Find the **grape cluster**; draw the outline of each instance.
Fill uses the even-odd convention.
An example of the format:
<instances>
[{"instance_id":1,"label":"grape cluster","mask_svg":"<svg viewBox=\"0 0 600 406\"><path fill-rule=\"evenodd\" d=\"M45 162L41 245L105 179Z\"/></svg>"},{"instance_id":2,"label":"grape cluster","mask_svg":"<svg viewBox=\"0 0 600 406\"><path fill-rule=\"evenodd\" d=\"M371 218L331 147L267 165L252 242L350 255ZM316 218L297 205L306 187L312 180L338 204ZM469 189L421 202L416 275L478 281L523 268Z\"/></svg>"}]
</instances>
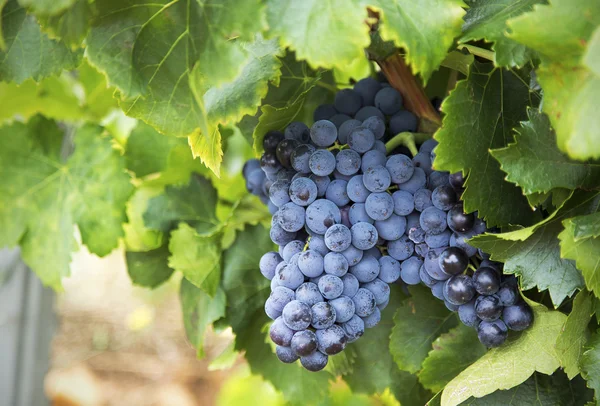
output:
<instances>
[{"instance_id":1,"label":"grape cluster","mask_svg":"<svg viewBox=\"0 0 600 406\"><path fill-rule=\"evenodd\" d=\"M489 347L499 346L506 338L508 328L521 331L532 322L532 311L520 300L515 277L502 275L500 266L466 243L469 238L486 231L486 224L473 213L465 214L459 198L464 182L461 174L451 174L432 170L435 141L430 139L421 145L417 154L411 158L408 151L387 156L384 140L391 135L407 131L416 132L417 118L403 108L402 95L387 84L368 77L356 83L353 89L344 89L337 93L334 105L320 105L314 112L314 123L310 128L301 122L290 123L283 132L269 131L263 139L264 153L260 160L249 160L243 170L248 190L262 199L273 215L269 237L279 246L279 251L264 254L260 262L260 271L271 283L271 293L265 304L266 314L274 320L269 331L278 357L284 363L299 361L308 370L317 371L326 367L328 356L341 352L347 344L359 339L367 328L376 326L389 300L391 283L402 282L409 285L424 284L468 325L477 328L480 341ZM484 258L475 272L470 271L471 257L475 263Z\"/></svg>"}]
</instances>

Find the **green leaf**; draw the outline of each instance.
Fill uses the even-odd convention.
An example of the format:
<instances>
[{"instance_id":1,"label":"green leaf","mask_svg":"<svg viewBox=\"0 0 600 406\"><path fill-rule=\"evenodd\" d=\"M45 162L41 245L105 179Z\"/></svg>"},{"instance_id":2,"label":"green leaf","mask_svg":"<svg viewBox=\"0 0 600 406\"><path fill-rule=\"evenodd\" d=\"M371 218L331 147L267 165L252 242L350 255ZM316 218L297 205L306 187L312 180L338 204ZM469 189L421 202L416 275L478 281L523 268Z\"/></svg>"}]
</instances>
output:
<instances>
[{"instance_id":1,"label":"green leaf","mask_svg":"<svg viewBox=\"0 0 600 406\"><path fill-rule=\"evenodd\" d=\"M258 268L258 264L263 253L271 250L273 246L267 230L260 226L252 226L239 233L235 243L224 253L223 287L227 296L227 320L236 335L236 350L245 351L247 360L253 373L260 375L271 382L284 396L290 404L312 404L327 396L329 381L332 377L328 372L311 373L303 369L298 365L286 365L279 361L266 340L264 327L268 320L264 312L264 303L268 296L270 289L269 281L263 277Z\"/></svg>"},{"instance_id":2,"label":"green leaf","mask_svg":"<svg viewBox=\"0 0 600 406\"><path fill-rule=\"evenodd\" d=\"M197 287L205 291L209 296L214 297L217 291L219 285L221 274L221 259L222 251L220 243L220 234L206 235L201 235L197 233L195 229L183 222L179 224L179 228L171 232L171 237L169 243L169 250L171 254L168 260L168 266L183 274L186 279Z\"/></svg>"},{"instance_id":3,"label":"green leaf","mask_svg":"<svg viewBox=\"0 0 600 406\"><path fill-rule=\"evenodd\" d=\"M168 265L168 261L169 251L167 245L165 245L156 249L144 252L126 252L126 260L128 273L133 284L150 288L155 288L165 282L171 277L173 270Z\"/></svg>"},{"instance_id":4,"label":"green leaf","mask_svg":"<svg viewBox=\"0 0 600 406\"><path fill-rule=\"evenodd\" d=\"M78 225L83 242L92 252L103 257L117 247L119 238L123 236L122 224L125 220L125 205L132 191L129 177L125 170L123 157L112 147L111 140L99 127L87 125L77 130L75 137L75 151L65 163L60 157L63 135L54 122L37 117L26 124L18 123L0 128L0 172L7 175L0 180L0 192L3 197L3 203L0 207L0 245L21 244L23 259L39 276L43 283L57 289L61 287L61 279L69 274L70 253L78 247L73 237L74 226Z\"/></svg>"},{"instance_id":5,"label":"green leaf","mask_svg":"<svg viewBox=\"0 0 600 406\"><path fill-rule=\"evenodd\" d=\"M596 237L600 236L600 212L596 212L585 216L581 216L575 217L569 220L573 225L574 229L574 233L573 233L575 240L578 240L591 237Z\"/></svg>"},{"instance_id":6,"label":"green leaf","mask_svg":"<svg viewBox=\"0 0 600 406\"><path fill-rule=\"evenodd\" d=\"M562 366L567 375L571 379L580 373L579 362L583 348L588 338L587 327L594 312L593 307L592 296L586 291L581 291L576 297L573 303L573 307L561 331L556 343L556 350Z\"/></svg>"},{"instance_id":7,"label":"green leaf","mask_svg":"<svg viewBox=\"0 0 600 406\"><path fill-rule=\"evenodd\" d=\"M581 374L584 379L586 379L588 387L594 390L597 399L600 394L600 335L598 331L591 337L586 347L586 351L582 355L580 361Z\"/></svg>"},{"instance_id":8,"label":"green leaf","mask_svg":"<svg viewBox=\"0 0 600 406\"><path fill-rule=\"evenodd\" d=\"M127 153L125 156L128 169L135 173L136 177L143 177L155 173L159 173L165 170L167 166L168 159L173 148L178 145L186 145L185 140L180 138L170 137L159 133L152 127L142 122L139 122L128 138L126 148Z\"/></svg>"},{"instance_id":9,"label":"green leaf","mask_svg":"<svg viewBox=\"0 0 600 406\"><path fill-rule=\"evenodd\" d=\"M274 35L281 37L280 41L284 47L289 47L296 52L298 59L306 60L314 68L319 67L343 69L357 58L364 57L364 50L369 44L369 28L365 21L367 14L366 8L357 0L348 1L340 0L334 0L326 2L311 0L296 2L292 0L267 0L267 18L270 32Z\"/></svg>"},{"instance_id":10,"label":"green leaf","mask_svg":"<svg viewBox=\"0 0 600 406\"><path fill-rule=\"evenodd\" d=\"M0 47L0 51L2 51L6 49L6 44L4 39L3 28L3 18L1 18L3 14L3 9L7 3L9 1L7 0L0 0Z\"/></svg>"},{"instance_id":11,"label":"green leaf","mask_svg":"<svg viewBox=\"0 0 600 406\"><path fill-rule=\"evenodd\" d=\"M596 210L598 206L598 193L578 191L559 209L550 216L533 226L515 231L498 234L486 234L472 238L469 243L490 254L494 260L505 262L504 272L509 274L514 273L521 276L521 285L524 290L536 287L540 290L549 290L552 301L555 306L559 306L566 297L570 296L584 285L583 278L572 261L561 258L558 235L563 229L561 222L562 219Z\"/></svg>"},{"instance_id":12,"label":"green leaf","mask_svg":"<svg viewBox=\"0 0 600 406\"><path fill-rule=\"evenodd\" d=\"M451 51L446 57L442 63L442 66L455 70L467 76L468 76L470 67L474 60L474 56L471 54L465 54L461 52L457 51Z\"/></svg>"},{"instance_id":13,"label":"green leaf","mask_svg":"<svg viewBox=\"0 0 600 406\"><path fill-rule=\"evenodd\" d=\"M35 14L46 15L52 15L57 14L70 7L74 4L76 0L60 0L56 1L48 0L18 0L21 6L28 9Z\"/></svg>"},{"instance_id":14,"label":"green leaf","mask_svg":"<svg viewBox=\"0 0 600 406\"><path fill-rule=\"evenodd\" d=\"M183 186L167 186L163 194L151 199L144 215L144 222L148 228L165 232L177 227L177 224L181 221L185 222L199 231L206 233L211 231L220 224L215 213L217 198L216 191L207 179L193 174L188 184Z\"/></svg>"},{"instance_id":15,"label":"green leaf","mask_svg":"<svg viewBox=\"0 0 600 406\"><path fill-rule=\"evenodd\" d=\"M404 371L399 370L388 348L390 343L390 335L392 331L394 312L402 303L403 295L399 286L393 286L390 298L390 303L382 313L380 324L366 331L362 337L354 343L348 345L344 351L352 361L352 371L344 375L344 379L355 392L372 393L382 394L389 388L399 402L404 405L422 405L432 396L419 383L416 376Z\"/></svg>"},{"instance_id":16,"label":"green leaf","mask_svg":"<svg viewBox=\"0 0 600 406\"><path fill-rule=\"evenodd\" d=\"M389 350L399 368L412 373L419 371L423 362L432 348L433 342L441 335L457 325L456 315L448 310L442 301L432 299L431 293L428 289L420 287L410 289L411 297L404 301L394 315L394 326L391 333Z\"/></svg>"},{"instance_id":17,"label":"green leaf","mask_svg":"<svg viewBox=\"0 0 600 406\"><path fill-rule=\"evenodd\" d=\"M135 0L108 0L98 2L98 15L87 38L87 54L93 64L107 74L110 83L117 88L127 97L149 94L163 105L160 110L172 103L189 103L191 98L187 82L192 68L198 65L207 82L215 85L231 79L238 74L245 58L245 53L232 38L234 34L248 40L263 27L262 7L252 0L211 0L203 2L193 1L170 1L162 0L151 3L140 3ZM183 124L178 122L174 126Z\"/></svg>"},{"instance_id":18,"label":"green leaf","mask_svg":"<svg viewBox=\"0 0 600 406\"><path fill-rule=\"evenodd\" d=\"M583 58L583 62L585 66L597 76L600 77L600 26L594 32L590 40L585 54Z\"/></svg>"},{"instance_id":19,"label":"green leaf","mask_svg":"<svg viewBox=\"0 0 600 406\"><path fill-rule=\"evenodd\" d=\"M69 7L59 11L58 13L46 14L37 9L33 11L38 18L43 29L50 37L60 39L73 49L81 47L83 41L87 35L90 28L90 24L95 16L95 4L87 0L69 0L70 3ZM22 4L25 1L20 0Z\"/></svg>"},{"instance_id":20,"label":"green leaf","mask_svg":"<svg viewBox=\"0 0 600 406\"><path fill-rule=\"evenodd\" d=\"M564 227L564 231L559 234L561 252L561 256L574 261L577 267L582 273L585 283L589 290L593 291L596 296L600 296L600 263L597 261L600 254L600 237L594 237L575 239L576 226L574 220L578 219L583 220L590 216L582 216L581 218L577 217L574 219L568 219L563 222Z\"/></svg>"},{"instance_id":21,"label":"green leaf","mask_svg":"<svg viewBox=\"0 0 600 406\"><path fill-rule=\"evenodd\" d=\"M558 371L555 374L548 376L538 373L536 373L520 385L507 390L500 390L480 398L471 398L460 405L469 406L495 406L518 405L537 405L544 406L567 405L583 405L592 398L593 394L586 388L583 380L579 379L573 381L569 381L565 374Z\"/></svg>"},{"instance_id":22,"label":"green leaf","mask_svg":"<svg viewBox=\"0 0 600 406\"><path fill-rule=\"evenodd\" d=\"M180 291L180 298L183 317L183 321L187 337L190 342L197 349L197 358L202 358L205 356L204 337L207 327L212 323L225 315L226 299L223 289L219 288L213 298L184 278L181 280Z\"/></svg>"},{"instance_id":23,"label":"green leaf","mask_svg":"<svg viewBox=\"0 0 600 406\"><path fill-rule=\"evenodd\" d=\"M419 380L424 387L434 392L441 391L445 386L449 382L463 370L485 354L487 350L479 341L476 331L460 323L459 325L438 337L433 343L433 348L423 362L421 371L419 373Z\"/></svg>"},{"instance_id":24,"label":"green leaf","mask_svg":"<svg viewBox=\"0 0 600 406\"><path fill-rule=\"evenodd\" d=\"M405 49L407 62L411 65L413 73L420 73L426 83L433 71L440 66L455 38L460 34L465 12L463 8L465 5L462 0L425 0L417 2L406 0L396 0L390 1L374 0L373 5L381 10L383 23L379 30L384 41L393 40L396 45Z\"/></svg>"},{"instance_id":25,"label":"green leaf","mask_svg":"<svg viewBox=\"0 0 600 406\"><path fill-rule=\"evenodd\" d=\"M523 66L535 55L531 50L505 35L507 28L507 21L533 9L534 5L545 2L545 0L478 0L467 0L469 7L464 18L463 35L460 39L460 43L483 39L489 42L493 42L492 48L495 52L495 59L494 63L498 66Z\"/></svg>"},{"instance_id":26,"label":"green leaf","mask_svg":"<svg viewBox=\"0 0 600 406\"><path fill-rule=\"evenodd\" d=\"M592 189L600 188L600 163L592 162L584 163L571 160L558 149L555 143L556 136L547 117L535 109L528 109L529 121L521 123L521 128L516 128L515 142L504 148L491 151L493 156L500 162L502 168L508 175L506 179L521 187L526 194L537 192L547 192L555 188L577 189L575 188Z\"/></svg>"},{"instance_id":27,"label":"green leaf","mask_svg":"<svg viewBox=\"0 0 600 406\"><path fill-rule=\"evenodd\" d=\"M453 172L468 171L474 175L467 178L465 191L462 196L467 213L478 210L480 217L484 218L489 226L531 223L534 216L526 199L519 188L504 179L505 175L497 161L493 160L489 154L489 150L506 146L512 139L512 130L518 123L526 118L526 106L534 104L533 97L519 72L496 69L490 64L481 64L474 61L468 78L459 82L457 86L445 100L442 106L445 115L442 127L434 136L440 142L436 149L435 169Z\"/></svg>"},{"instance_id":28,"label":"green leaf","mask_svg":"<svg viewBox=\"0 0 600 406\"><path fill-rule=\"evenodd\" d=\"M442 394L442 406L455 406L471 397L482 397L499 389L503 390L514 387L524 382L536 371L546 374L552 374L559 366L559 360L554 347L556 340L566 319L565 315L557 311L549 311L543 306L530 301L534 314L534 321L531 327L520 333L511 333L503 346L491 349L477 361L463 371L447 385Z\"/></svg>"},{"instance_id":29,"label":"green leaf","mask_svg":"<svg viewBox=\"0 0 600 406\"><path fill-rule=\"evenodd\" d=\"M0 52L0 80L21 83L30 78L38 81L48 76L59 73L64 69L73 69L81 62L82 51L72 52L64 43L47 38L46 34L42 33L34 17L26 14L26 10L18 5L16 0L11 0L1 9L2 13L0 26L3 32L5 47Z\"/></svg>"},{"instance_id":30,"label":"green leaf","mask_svg":"<svg viewBox=\"0 0 600 406\"><path fill-rule=\"evenodd\" d=\"M600 4L594 1L584 0L553 0L549 6L537 6L533 12L525 14L508 22L511 32L510 37L530 47L542 55L542 64L537 73L539 82L544 90L544 98L543 111L548 114L557 134L557 143L560 149L576 159L582 160L600 157L600 146L596 141L596 135L600 126L600 119L595 112L595 107L598 103L596 97L600 89L600 78L580 63L586 52L586 47L592 38L593 31L600 25Z\"/></svg>"},{"instance_id":31,"label":"green leaf","mask_svg":"<svg viewBox=\"0 0 600 406\"><path fill-rule=\"evenodd\" d=\"M142 186L137 188L127 203L126 207L127 223L123 224L125 245L127 250L133 252L144 252L157 249L162 246L165 239L163 232L147 228L144 223L143 216L148 206L149 200L161 194L163 190L159 187Z\"/></svg>"}]
</instances>

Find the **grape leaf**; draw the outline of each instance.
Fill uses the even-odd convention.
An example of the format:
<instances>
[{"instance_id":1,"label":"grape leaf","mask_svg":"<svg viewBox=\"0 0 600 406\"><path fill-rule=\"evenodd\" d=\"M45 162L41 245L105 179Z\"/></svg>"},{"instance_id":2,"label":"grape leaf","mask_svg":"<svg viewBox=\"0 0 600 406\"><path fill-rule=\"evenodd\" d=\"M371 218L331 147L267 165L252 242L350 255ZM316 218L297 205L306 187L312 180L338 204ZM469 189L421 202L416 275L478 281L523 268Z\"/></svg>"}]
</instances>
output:
<instances>
[{"instance_id":1,"label":"grape leaf","mask_svg":"<svg viewBox=\"0 0 600 406\"><path fill-rule=\"evenodd\" d=\"M432 300L430 291L422 287L415 287L410 289L411 295L397 310L394 316L394 326L391 332L389 350L399 368L412 373L419 371L423 362L432 348L432 344L439 335L447 332L458 324L456 315L448 310L442 301Z\"/></svg>"},{"instance_id":2,"label":"grape leaf","mask_svg":"<svg viewBox=\"0 0 600 406\"><path fill-rule=\"evenodd\" d=\"M594 162L583 163L571 160L558 149L555 143L555 134L547 117L536 109L528 109L529 121L521 123L521 128L516 129L515 143L510 144L505 148L493 150L492 154L500 163L502 168L508 175L506 179L520 186L527 195L536 192L547 192L554 188L561 188L574 189L578 188L591 189L599 188L600 170L600 163Z\"/></svg>"},{"instance_id":3,"label":"grape leaf","mask_svg":"<svg viewBox=\"0 0 600 406\"><path fill-rule=\"evenodd\" d=\"M583 62L585 66L597 76L600 77L600 26L594 32L589 43L585 54L583 57Z\"/></svg>"},{"instance_id":4,"label":"grape leaf","mask_svg":"<svg viewBox=\"0 0 600 406\"><path fill-rule=\"evenodd\" d=\"M135 173L136 177L143 177L155 173L159 173L165 170L167 166L167 162L171 151L176 145L185 145L185 140L179 138L166 136L158 132L152 127L142 122L139 122L128 138L126 148L127 152L126 159L127 168L131 171Z\"/></svg>"},{"instance_id":5,"label":"grape leaf","mask_svg":"<svg viewBox=\"0 0 600 406\"><path fill-rule=\"evenodd\" d=\"M43 283L57 289L61 287L61 279L69 274L70 255L77 245L73 237L74 226L78 225L83 242L92 252L102 257L117 247L119 238L123 235L122 224L125 220L125 205L132 191L129 176L125 171L124 158L112 147L110 137L106 136L100 127L86 125L75 132L75 150L66 162L61 159L60 153L63 135L54 122L36 116L26 124L18 123L0 128L0 170L4 175L0 181L0 189L4 202L0 207L0 245L21 244L23 259L39 276Z\"/></svg>"},{"instance_id":6,"label":"grape leaf","mask_svg":"<svg viewBox=\"0 0 600 406\"><path fill-rule=\"evenodd\" d=\"M600 119L595 112L596 101L595 96L600 90L600 77L594 74L581 64L588 43L594 30L600 25L600 4L594 1L584 0L553 0L549 6L537 6L533 12L524 14L508 22L511 32L510 37L542 54L542 64L537 73L539 82L544 90L544 99L543 110L548 114L557 134L557 143L560 149L566 152L573 158L582 160L600 157L600 147L596 140L596 135L600 126Z\"/></svg>"},{"instance_id":7,"label":"grape leaf","mask_svg":"<svg viewBox=\"0 0 600 406\"><path fill-rule=\"evenodd\" d=\"M591 400L593 394L586 388L583 380L577 379L570 382L566 375L558 371L550 376L536 373L522 384L507 390L500 390L480 398L471 398L461 404L465 406L495 406L518 405L545 405L549 406L560 405L582 405Z\"/></svg>"},{"instance_id":8,"label":"grape leaf","mask_svg":"<svg viewBox=\"0 0 600 406\"><path fill-rule=\"evenodd\" d=\"M422 368L418 375L422 385L433 392L441 391L448 382L449 382L463 370L486 353L486 349L479 341L476 331L460 323L459 325L438 337L433 343L433 348L429 353L427 357L422 364Z\"/></svg>"},{"instance_id":9,"label":"grape leaf","mask_svg":"<svg viewBox=\"0 0 600 406\"><path fill-rule=\"evenodd\" d=\"M462 18L466 12L462 9L465 5L462 0L427 0L416 2L409 0L396 0L390 1L374 0L373 5L382 11L382 18L383 22L379 30L383 40L389 41L393 40L396 45L405 49L407 62L411 65L413 73L420 73L426 83L433 71L437 69L446 56L450 47L454 43L454 39L460 34L463 22Z\"/></svg>"},{"instance_id":10,"label":"grape leaf","mask_svg":"<svg viewBox=\"0 0 600 406\"><path fill-rule=\"evenodd\" d=\"M163 190L161 187L156 187L143 185L137 188L129 200L126 205L126 213L128 222L123 225L125 235L124 239L127 251L136 252L143 252L157 249L163 245L165 234L161 231L150 229L145 226L143 218L143 214L147 209L149 200L161 194Z\"/></svg>"},{"instance_id":11,"label":"grape leaf","mask_svg":"<svg viewBox=\"0 0 600 406\"><path fill-rule=\"evenodd\" d=\"M206 328L212 323L225 315L226 299L224 291L219 287L214 297L211 297L188 281L186 278L182 278L179 292L184 325L187 337L196 350L198 359L205 357L204 338Z\"/></svg>"},{"instance_id":12,"label":"grape leaf","mask_svg":"<svg viewBox=\"0 0 600 406\"><path fill-rule=\"evenodd\" d=\"M492 48L495 52L494 57L494 63L498 66L523 66L535 55L530 49L505 35L507 28L507 20L532 10L534 5L542 3L546 0L478 0L466 0L469 7L464 18L463 34L459 41L461 43L483 39L489 42L493 42Z\"/></svg>"},{"instance_id":13,"label":"grape leaf","mask_svg":"<svg viewBox=\"0 0 600 406\"><path fill-rule=\"evenodd\" d=\"M253 374L259 374L271 382L284 396L290 404L314 404L326 396L331 375L327 372L312 373L302 369L299 365L287 365L280 362L273 352L271 346L267 343L263 327L268 321L263 308L269 293L269 281L262 276L258 268L259 258L273 247L267 230L261 226L251 226L240 232L235 242L224 254L223 287L227 297L227 306L226 317L236 336L236 349L244 352Z\"/></svg>"},{"instance_id":14,"label":"grape leaf","mask_svg":"<svg viewBox=\"0 0 600 406\"><path fill-rule=\"evenodd\" d=\"M60 0L56 1L50 0L19 0L20 5L28 9L35 14L46 15L52 15L57 14L74 5L77 0Z\"/></svg>"},{"instance_id":15,"label":"grape leaf","mask_svg":"<svg viewBox=\"0 0 600 406\"><path fill-rule=\"evenodd\" d=\"M402 405L422 405L431 396L419 383L416 376L404 371L399 370L391 355L387 350L393 325L394 312L401 304L403 296L399 286L393 286L390 298L390 303L382 313L381 321L376 327L367 330L363 336L354 343L348 345L345 350L352 362L352 370L344 375L344 379L355 392L374 393L383 394L388 387Z\"/></svg>"},{"instance_id":16,"label":"grape leaf","mask_svg":"<svg viewBox=\"0 0 600 406\"><path fill-rule=\"evenodd\" d=\"M369 28L365 21L367 14L366 8L357 0L348 1L340 0L334 0L326 2L311 0L296 2L292 0L267 0L267 19L271 33L280 36L280 40L284 47L289 47L296 52L298 59L307 60L312 67L338 68L343 69L357 58L364 57L364 50L369 44Z\"/></svg>"},{"instance_id":17,"label":"grape leaf","mask_svg":"<svg viewBox=\"0 0 600 406\"><path fill-rule=\"evenodd\" d=\"M6 49L6 44L4 39L3 30L3 19L2 17L3 13L3 9L7 3L9 1L7 0L0 0L0 51L2 51Z\"/></svg>"},{"instance_id":18,"label":"grape leaf","mask_svg":"<svg viewBox=\"0 0 600 406\"><path fill-rule=\"evenodd\" d=\"M600 394L600 333L597 331L591 338L587 344L585 352L582 354L580 362L581 373L584 379L586 379L588 387L594 390L597 399Z\"/></svg>"},{"instance_id":19,"label":"grape leaf","mask_svg":"<svg viewBox=\"0 0 600 406\"><path fill-rule=\"evenodd\" d=\"M594 312L592 305L592 297L587 291L583 290L575 297L572 310L567 319L560 333L556 343L556 350L562 366L569 378L572 379L580 372L579 367L579 362L583 348L588 338L587 327Z\"/></svg>"},{"instance_id":20,"label":"grape leaf","mask_svg":"<svg viewBox=\"0 0 600 406\"><path fill-rule=\"evenodd\" d=\"M211 298L217 293L221 275L221 260L222 250L220 244L221 235L219 233L206 235L198 234L196 230L187 224L182 222L177 229L172 231L169 243L169 250L171 254L168 260L169 267L181 272L188 281L205 291Z\"/></svg>"},{"instance_id":21,"label":"grape leaf","mask_svg":"<svg viewBox=\"0 0 600 406\"><path fill-rule=\"evenodd\" d=\"M73 52L62 42L50 39L46 34L42 33L40 28L33 16L27 15L26 10L18 5L16 0L9 0L1 10L2 11L0 28L3 34L5 47L0 52L0 80L21 83L30 78L38 81L48 76L56 74L62 70L75 68L81 61L82 51Z\"/></svg>"},{"instance_id":22,"label":"grape leaf","mask_svg":"<svg viewBox=\"0 0 600 406\"><path fill-rule=\"evenodd\" d=\"M128 273L133 284L149 288L155 288L168 280L173 273L173 269L168 266L168 260L169 252L167 244L156 249L144 252L126 252L126 261Z\"/></svg>"},{"instance_id":23,"label":"grape leaf","mask_svg":"<svg viewBox=\"0 0 600 406\"><path fill-rule=\"evenodd\" d=\"M187 185L181 186L167 186L163 194L151 199L143 216L145 224L149 228L165 232L177 227L178 222L183 221L195 228L200 232L209 232L220 225L215 213L217 198L216 192L208 179L194 174Z\"/></svg>"},{"instance_id":24,"label":"grape leaf","mask_svg":"<svg viewBox=\"0 0 600 406\"><path fill-rule=\"evenodd\" d=\"M505 175L498 162L492 159L489 154L490 149L503 147L512 141L511 131L518 123L526 118L525 107L534 104L533 97L519 72L496 69L491 65L474 62L468 78L459 82L457 86L445 100L442 106L445 115L442 126L434 136L440 142L436 149L435 169L453 172L468 171L472 175L467 178L465 191L462 196L467 212L478 210L480 216L485 218L488 226L530 223L534 218L531 208L519 188L504 179Z\"/></svg>"},{"instance_id":25,"label":"grape leaf","mask_svg":"<svg viewBox=\"0 0 600 406\"><path fill-rule=\"evenodd\" d=\"M191 1L170 1L162 0L151 3L140 3L135 0L107 0L98 3L98 15L87 38L87 54L91 62L107 75L111 84L116 87L127 97L151 94L153 98L165 104L183 104L189 102L188 76L194 66L199 65L207 82L216 85L233 78L239 73L246 55L236 41L229 40L234 34L248 40L264 26L263 9L251 0L211 0L203 2Z\"/></svg>"},{"instance_id":26,"label":"grape leaf","mask_svg":"<svg viewBox=\"0 0 600 406\"><path fill-rule=\"evenodd\" d=\"M600 236L600 212L599 212L588 215L575 217L568 220L573 224L574 228L574 239L577 241L581 239L592 237L596 237Z\"/></svg>"},{"instance_id":27,"label":"grape leaf","mask_svg":"<svg viewBox=\"0 0 600 406\"><path fill-rule=\"evenodd\" d=\"M600 237L595 236L587 238L575 239L576 226L573 220L585 221L589 216L583 216L572 219L568 219L563 222L564 227L564 231L559 235L561 252L562 257L575 261L576 266L582 273L586 285L596 296L600 296L600 264L598 261L600 254ZM600 234L600 229L596 229L596 233Z\"/></svg>"},{"instance_id":28,"label":"grape leaf","mask_svg":"<svg viewBox=\"0 0 600 406\"><path fill-rule=\"evenodd\" d=\"M95 4L87 0L69 0L69 6L64 9L57 12L48 14L36 8L33 12L38 19L44 32L48 34L50 38L58 38L73 49L80 47L90 28L90 24L95 16ZM22 5L24 1L20 0Z\"/></svg>"},{"instance_id":29,"label":"grape leaf","mask_svg":"<svg viewBox=\"0 0 600 406\"><path fill-rule=\"evenodd\" d=\"M561 329L566 319L565 315L557 311L549 311L542 305L530 301L534 314L534 322L528 329L520 333L511 333L502 347L491 349L477 361L468 367L449 383L444 389L441 402L443 406L452 406L457 405L472 396L481 397L500 389L508 389L516 386L524 382L536 371L546 374L552 374L560 365L554 346Z\"/></svg>"}]
</instances>

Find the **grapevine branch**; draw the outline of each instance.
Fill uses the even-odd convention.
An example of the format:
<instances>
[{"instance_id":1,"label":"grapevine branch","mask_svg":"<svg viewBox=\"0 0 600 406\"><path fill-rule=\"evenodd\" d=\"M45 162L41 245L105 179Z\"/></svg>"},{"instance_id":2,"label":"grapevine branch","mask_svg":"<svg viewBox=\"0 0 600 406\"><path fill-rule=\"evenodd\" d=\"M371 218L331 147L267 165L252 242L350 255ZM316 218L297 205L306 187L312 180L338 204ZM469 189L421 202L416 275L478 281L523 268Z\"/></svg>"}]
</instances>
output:
<instances>
[{"instance_id":1,"label":"grapevine branch","mask_svg":"<svg viewBox=\"0 0 600 406\"><path fill-rule=\"evenodd\" d=\"M418 143L420 144L427 140L431 138L431 134L427 133L419 133L403 132L396 135L392 138L386 143L386 150L388 154L398 147L403 145L408 148L414 157L418 152L416 145Z\"/></svg>"}]
</instances>

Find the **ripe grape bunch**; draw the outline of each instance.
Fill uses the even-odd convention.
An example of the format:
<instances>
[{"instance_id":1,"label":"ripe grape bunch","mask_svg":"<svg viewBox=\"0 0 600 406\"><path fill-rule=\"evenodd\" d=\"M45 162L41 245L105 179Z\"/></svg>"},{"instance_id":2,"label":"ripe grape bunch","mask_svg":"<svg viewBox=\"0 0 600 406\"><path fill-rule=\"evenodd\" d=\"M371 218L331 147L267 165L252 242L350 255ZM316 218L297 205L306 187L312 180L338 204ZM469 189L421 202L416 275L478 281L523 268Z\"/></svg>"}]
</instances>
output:
<instances>
[{"instance_id":1,"label":"ripe grape bunch","mask_svg":"<svg viewBox=\"0 0 600 406\"><path fill-rule=\"evenodd\" d=\"M269 131L263 139L264 153L260 159L246 162L243 172L248 190L262 199L272 213L270 237L279 247L279 252L268 252L260 259L260 271L271 283L271 293L265 304L266 314L273 320L269 336L276 345L276 355L284 363L299 361L308 371L319 371L327 365L329 355L340 353L347 345L359 339L366 329L377 325L390 297L390 284L398 282L409 285L424 284L452 311L456 311L464 324L476 328L481 342L488 347L497 347L505 341L509 329L522 331L532 323L532 310L520 299L515 276L503 276L501 266L466 242L469 238L486 231L486 224L473 213L466 214L459 199L464 181L462 175L432 170L435 142L433 138L423 143L414 157L405 147L387 157L384 140L398 133L417 130L417 117L403 108L402 95L387 83L368 78L356 83L353 89L343 89L336 94L334 105L321 105L314 111L314 123L310 128L301 122L292 122L283 131Z\"/></svg>"}]
</instances>

